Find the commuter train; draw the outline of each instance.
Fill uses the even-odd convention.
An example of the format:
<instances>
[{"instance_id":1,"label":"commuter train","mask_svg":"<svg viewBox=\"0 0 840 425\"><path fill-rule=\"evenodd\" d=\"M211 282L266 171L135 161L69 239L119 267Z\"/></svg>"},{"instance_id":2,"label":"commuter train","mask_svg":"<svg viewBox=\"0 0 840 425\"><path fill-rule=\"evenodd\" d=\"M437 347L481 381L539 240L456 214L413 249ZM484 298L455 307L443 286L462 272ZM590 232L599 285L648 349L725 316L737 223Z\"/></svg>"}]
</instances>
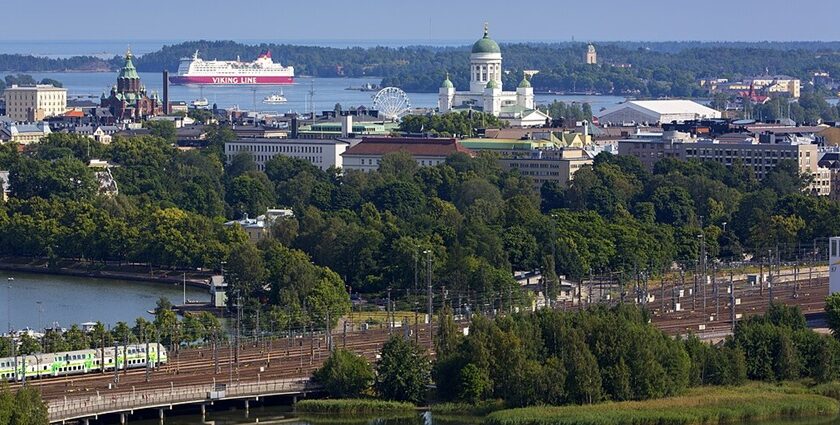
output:
<instances>
[{"instance_id":1,"label":"commuter train","mask_svg":"<svg viewBox=\"0 0 840 425\"><path fill-rule=\"evenodd\" d=\"M83 374L91 372L112 371L116 368L120 370L146 367L147 358L151 367L166 363L168 359L165 347L158 343L148 343L148 354L146 344L133 344L118 347L115 354L115 347L104 348L104 356L102 349L91 349L0 358L0 379L8 381L23 380L25 374L25 379L65 376Z\"/></svg>"}]
</instances>

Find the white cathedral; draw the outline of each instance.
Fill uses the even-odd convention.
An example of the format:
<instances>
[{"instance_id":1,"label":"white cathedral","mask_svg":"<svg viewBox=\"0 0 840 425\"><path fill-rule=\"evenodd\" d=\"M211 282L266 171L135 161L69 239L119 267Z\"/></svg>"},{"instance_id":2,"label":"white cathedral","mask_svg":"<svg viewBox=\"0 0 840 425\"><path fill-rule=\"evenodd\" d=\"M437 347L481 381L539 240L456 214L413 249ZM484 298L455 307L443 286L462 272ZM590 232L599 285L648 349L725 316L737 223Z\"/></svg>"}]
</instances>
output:
<instances>
[{"instance_id":1,"label":"white cathedral","mask_svg":"<svg viewBox=\"0 0 840 425\"><path fill-rule=\"evenodd\" d=\"M533 90L528 79L524 77L515 92L505 92L502 88L502 57L499 45L489 37L487 24L485 24L483 37L473 44L470 59L470 86L468 92L457 92L448 75L439 89L439 111L443 113L462 110L476 110L488 113L507 121L514 127L532 127L543 126L550 119L548 115L536 109Z\"/></svg>"}]
</instances>

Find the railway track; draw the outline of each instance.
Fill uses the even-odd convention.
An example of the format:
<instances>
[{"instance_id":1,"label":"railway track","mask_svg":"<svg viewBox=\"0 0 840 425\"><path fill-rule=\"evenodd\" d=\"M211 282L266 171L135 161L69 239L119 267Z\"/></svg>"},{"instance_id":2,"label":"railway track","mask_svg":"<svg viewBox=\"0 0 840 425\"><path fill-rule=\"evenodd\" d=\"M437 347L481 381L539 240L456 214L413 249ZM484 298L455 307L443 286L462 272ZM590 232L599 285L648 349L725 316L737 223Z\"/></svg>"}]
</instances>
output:
<instances>
[{"instance_id":1,"label":"railway track","mask_svg":"<svg viewBox=\"0 0 840 425\"><path fill-rule=\"evenodd\" d=\"M167 364L149 372L148 381L145 368L123 370L116 374L112 372L43 379L30 379L27 384L41 389L43 399L47 401L81 397L100 396L109 397L141 390L168 390L183 386L232 383L237 382L254 382L271 379L307 377L322 364L329 354L325 335L317 335L296 338L290 342L288 338L242 344L239 353L239 361L235 362L236 350L227 344L219 345L215 351L211 348L184 349L171 353ZM381 347L390 336L388 330L373 330L361 333L348 333L345 346L342 335L333 335L333 343L374 361ZM429 344L428 329L422 326L419 334L421 344ZM393 333L404 331L398 327ZM115 384L115 375L120 380ZM20 387L20 382L11 387Z\"/></svg>"},{"instance_id":2,"label":"railway track","mask_svg":"<svg viewBox=\"0 0 840 425\"><path fill-rule=\"evenodd\" d=\"M219 384L308 377L329 355L327 337L323 333L308 336L255 341L241 341L237 360L236 348L228 343L219 343L214 351L212 347L181 349L169 353L169 363L147 373L145 368L119 371L117 383L113 372L30 380L26 383L39 388L45 401L98 396L109 397L139 391L157 390L165 391L184 386ZM661 298L647 304L654 325L671 335L695 333L723 334L731 328L729 305L731 295L725 292L728 281L716 298L712 288L706 287L706 309L702 308L702 292L694 297L694 309L690 309L692 295L681 297L682 311L673 311L671 297L666 295L665 306L663 310ZM773 287L773 301L797 305L806 313L822 310L828 291L827 278L810 280L811 285L800 284L795 291L793 282ZM381 347L390 336L388 329L374 329L362 332L339 333L332 335L333 345L347 349L374 361ZM735 282L735 293L740 302L735 311L745 317L766 312L770 298L767 289L760 290L743 282ZM429 343L428 325L421 325L418 334L420 343L426 347ZM671 285L665 287L665 294L681 287ZM660 296L662 287L648 291ZM404 333L404 328L396 328L391 332L398 334ZM16 382L12 388L22 385ZM568 306L575 309L582 306Z\"/></svg>"}]
</instances>

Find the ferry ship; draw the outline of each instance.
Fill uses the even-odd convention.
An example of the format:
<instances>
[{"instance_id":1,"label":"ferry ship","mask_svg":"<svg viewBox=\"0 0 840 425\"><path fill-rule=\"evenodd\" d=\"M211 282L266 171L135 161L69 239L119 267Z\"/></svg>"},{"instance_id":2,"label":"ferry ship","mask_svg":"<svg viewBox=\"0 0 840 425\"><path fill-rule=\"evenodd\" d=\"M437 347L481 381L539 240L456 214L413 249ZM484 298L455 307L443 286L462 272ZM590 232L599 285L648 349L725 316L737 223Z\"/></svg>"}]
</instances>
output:
<instances>
[{"instance_id":1,"label":"ferry ship","mask_svg":"<svg viewBox=\"0 0 840 425\"><path fill-rule=\"evenodd\" d=\"M170 75L169 80L171 84L208 85L273 85L292 84L294 80L294 68L290 66L285 67L278 63L273 62L270 51L263 51L254 62L243 62L238 59L234 61L222 61L218 60L206 61L200 58L197 50L193 56L181 59L178 70L177 75Z\"/></svg>"}]
</instances>

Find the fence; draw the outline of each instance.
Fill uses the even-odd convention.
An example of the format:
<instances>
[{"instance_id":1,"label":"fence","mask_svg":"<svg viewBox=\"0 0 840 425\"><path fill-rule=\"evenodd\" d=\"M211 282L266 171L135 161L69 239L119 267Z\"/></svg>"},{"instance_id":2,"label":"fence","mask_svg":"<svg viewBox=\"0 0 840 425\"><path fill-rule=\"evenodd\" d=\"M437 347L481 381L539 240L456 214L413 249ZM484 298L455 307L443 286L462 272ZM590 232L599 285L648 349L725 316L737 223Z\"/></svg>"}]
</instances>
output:
<instances>
[{"instance_id":1,"label":"fence","mask_svg":"<svg viewBox=\"0 0 840 425\"><path fill-rule=\"evenodd\" d=\"M160 389L135 391L133 387L131 392L111 395L107 394L99 394L87 397L69 398L65 396L64 400L56 400L48 403L50 423L61 422L67 420L113 413L152 408L168 407L172 405L199 403L219 399L243 398L251 396L295 394L318 389L319 388L307 379L288 379L267 381L256 383L242 383L224 386L224 390L219 386L210 384L179 387L173 385L168 389ZM211 398L211 393L219 396Z\"/></svg>"}]
</instances>

